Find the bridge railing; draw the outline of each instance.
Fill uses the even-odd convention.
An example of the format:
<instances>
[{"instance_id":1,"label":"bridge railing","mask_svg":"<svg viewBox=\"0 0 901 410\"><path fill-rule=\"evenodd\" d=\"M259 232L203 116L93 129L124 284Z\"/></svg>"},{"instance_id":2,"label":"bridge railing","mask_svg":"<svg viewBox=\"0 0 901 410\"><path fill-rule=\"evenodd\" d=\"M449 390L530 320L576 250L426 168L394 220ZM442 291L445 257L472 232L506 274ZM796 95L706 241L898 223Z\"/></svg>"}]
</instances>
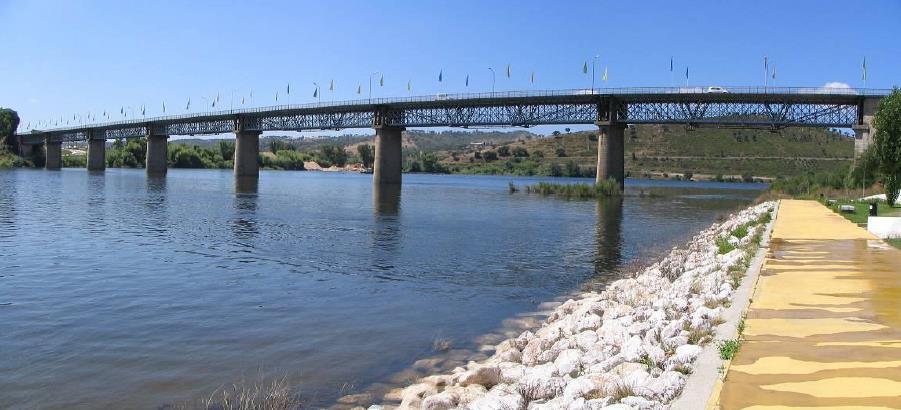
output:
<instances>
[{"instance_id":1,"label":"bridge railing","mask_svg":"<svg viewBox=\"0 0 901 410\"><path fill-rule=\"evenodd\" d=\"M39 130L39 132L61 132L83 130L94 128L115 128L140 125L153 122L173 122L211 117L223 117L280 111L307 110L343 107L358 107L371 110L372 106L392 104L438 102L460 100L497 100L533 97L561 97L587 95L607 96L665 94L710 94L718 92L707 86L688 86L681 87L630 87L519 91L502 91L498 92L437 94L404 97L372 98L315 103L280 105L193 113L142 118ZM805 95L877 97L889 95L892 89L806 87L738 86L718 86L723 94L784 95ZM30 135L29 131L17 135Z\"/></svg>"}]
</instances>

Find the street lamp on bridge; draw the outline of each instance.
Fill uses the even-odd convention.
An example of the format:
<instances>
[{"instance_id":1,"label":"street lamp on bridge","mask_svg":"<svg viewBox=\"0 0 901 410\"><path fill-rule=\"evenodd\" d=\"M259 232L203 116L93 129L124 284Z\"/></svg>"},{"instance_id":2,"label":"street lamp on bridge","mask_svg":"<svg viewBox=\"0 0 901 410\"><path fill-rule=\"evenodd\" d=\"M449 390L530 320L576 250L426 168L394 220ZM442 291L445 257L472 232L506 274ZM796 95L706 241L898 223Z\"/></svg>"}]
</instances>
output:
<instances>
[{"instance_id":1,"label":"street lamp on bridge","mask_svg":"<svg viewBox=\"0 0 901 410\"><path fill-rule=\"evenodd\" d=\"M377 75L382 74L378 71L371 73L369 77L369 98L370 102L372 98L372 80L375 75Z\"/></svg>"},{"instance_id":2,"label":"street lamp on bridge","mask_svg":"<svg viewBox=\"0 0 901 410\"><path fill-rule=\"evenodd\" d=\"M492 95L495 91L495 85L496 75L494 70L492 67L488 67L488 70L490 70L492 75L492 87L491 89Z\"/></svg>"}]
</instances>

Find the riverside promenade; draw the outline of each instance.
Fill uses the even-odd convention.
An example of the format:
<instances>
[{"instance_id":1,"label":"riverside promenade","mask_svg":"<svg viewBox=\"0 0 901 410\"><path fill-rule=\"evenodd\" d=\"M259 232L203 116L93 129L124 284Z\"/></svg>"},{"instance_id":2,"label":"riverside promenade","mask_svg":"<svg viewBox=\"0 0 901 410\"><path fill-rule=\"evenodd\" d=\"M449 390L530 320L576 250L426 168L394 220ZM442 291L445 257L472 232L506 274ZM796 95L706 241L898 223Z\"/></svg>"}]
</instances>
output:
<instances>
[{"instance_id":1,"label":"riverside promenade","mask_svg":"<svg viewBox=\"0 0 901 410\"><path fill-rule=\"evenodd\" d=\"M719 399L719 408L726 410L750 408L756 410L802 408L833 409L872 409L901 408L901 252L815 201L782 200L775 223L768 257L763 267L745 324L743 345L731 363Z\"/></svg>"}]
</instances>

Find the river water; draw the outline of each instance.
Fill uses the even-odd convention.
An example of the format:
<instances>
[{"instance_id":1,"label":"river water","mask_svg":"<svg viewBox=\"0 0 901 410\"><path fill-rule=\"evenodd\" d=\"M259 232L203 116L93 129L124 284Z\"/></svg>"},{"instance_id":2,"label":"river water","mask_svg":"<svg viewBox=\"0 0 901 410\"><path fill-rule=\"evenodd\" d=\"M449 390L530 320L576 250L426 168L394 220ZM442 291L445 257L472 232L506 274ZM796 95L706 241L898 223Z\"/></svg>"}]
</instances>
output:
<instances>
[{"instance_id":1,"label":"river water","mask_svg":"<svg viewBox=\"0 0 901 410\"><path fill-rule=\"evenodd\" d=\"M207 396L218 387L237 381L287 377L310 408L329 405L340 396L386 381L421 358L432 356L435 340L450 340L455 348L473 349L479 336L496 330L505 319L536 309L538 304L586 285L616 278L624 265L656 256L756 197L761 185L628 180L625 200L569 201L508 192L508 183L533 184L537 178L433 175L405 175L402 192L373 192L370 175L315 172L262 172L258 182L236 181L228 170L171 170L166 178L148 179L142 170L111 169L101 174L72 169L55 172L25 169L0 171L0 409L153 408ZM641 190L659 195L639 197Z\"/></svg>"}]
</instances>

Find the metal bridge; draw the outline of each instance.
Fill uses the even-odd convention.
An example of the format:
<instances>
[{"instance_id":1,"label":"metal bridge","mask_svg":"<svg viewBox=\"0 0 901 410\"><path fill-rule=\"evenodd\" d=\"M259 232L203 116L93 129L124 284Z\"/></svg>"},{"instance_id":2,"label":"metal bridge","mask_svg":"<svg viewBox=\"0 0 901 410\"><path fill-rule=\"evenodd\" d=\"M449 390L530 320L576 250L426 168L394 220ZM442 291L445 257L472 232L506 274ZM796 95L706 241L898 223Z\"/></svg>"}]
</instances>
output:
<instances>
[{"instance_id":1,"label":"metal bridge","mask_svg":"<svg viewBox=\"0 0 901 410\"><path fill-rule=\"evenodd\" d=\"M526 127L541 125L620 123L629 124L683 124L695 126L756 127L781 128L795 126L822 127L851 127L863 123L864 103L867 99L885 97L891 90L802 87L726 87L727 93L708 93L706 87L634 87L622 88L457 94L443 94L421 97L367 99L316 104L276 106L137 119L32 131L19 134L21 144L41 144L46 142L145 137L149 135L202 135L227 133L237 131L283 131L332 130L379 127L489 127L493 126Z\"/></svg>"},{"instance_id":2,"label":"metal bridge","mask_svg":"<svg viewBox=\"0 0 901 410\"><path fill-rule=\"evenodd\" d=\"M265 131L336 130L352 128L376 128L373 180L377 185L401 183L402 130L409 127L524 127L559 124L594 124L599 127L598 144L597 181L613 178L622 184L624 179L624 130L627 124L684 124L692 126L747 127L776 129L793 126L853 128L856 134L855 152L860 153L869 144L873 116L879 101L891 90L779 87L733 87L725 88L682 87L678 88L627 88L462 94L439 94L435 96L360 100L318 104L279 106L138 119L18 133L20 147L44 147L47 169L59 169L61 165L61 145L63 141L88 140L87 169L98 171L106 168L105 141L109 139L147 137L146 171L150 174L165 174L168 165L167 138L173 135L199 135L236 133L234 171L236 176L259 176L259 135Z\"/></svg>"}]
</instances>

